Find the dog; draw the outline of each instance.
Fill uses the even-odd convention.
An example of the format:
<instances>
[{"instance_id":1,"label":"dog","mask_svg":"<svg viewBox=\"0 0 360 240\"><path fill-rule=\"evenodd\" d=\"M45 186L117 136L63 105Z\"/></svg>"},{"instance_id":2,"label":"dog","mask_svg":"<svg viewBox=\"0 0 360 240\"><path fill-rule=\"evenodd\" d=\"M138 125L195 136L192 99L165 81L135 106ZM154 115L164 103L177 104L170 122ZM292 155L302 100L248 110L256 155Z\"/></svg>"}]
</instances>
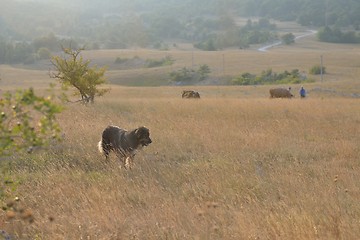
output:
<instances>
[{"instance_id":1,"label":"dog","mask_svg":"<svg viewBox=\"0 0 360 240\"><path fill-rule=\"evenodd\" d=\"M100 152L104 154L107 161L112 150L117 156L122 163L125 169L132 167L134 157L137 151L141 149L142 147L147 146L152 143L150 135L149 129L143 126L130 131L121 128L117 126L112 126L110 125L104 129L102 133L102 137L98 144L98 148Z\"/></svg>"}]
</instances>

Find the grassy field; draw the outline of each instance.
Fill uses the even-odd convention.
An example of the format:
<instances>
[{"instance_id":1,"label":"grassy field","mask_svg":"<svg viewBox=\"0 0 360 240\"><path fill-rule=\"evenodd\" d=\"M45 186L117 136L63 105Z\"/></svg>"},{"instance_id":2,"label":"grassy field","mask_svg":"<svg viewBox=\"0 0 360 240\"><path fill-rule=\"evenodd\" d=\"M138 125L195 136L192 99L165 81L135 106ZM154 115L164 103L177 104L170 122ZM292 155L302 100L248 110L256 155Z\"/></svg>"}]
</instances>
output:
<instances>
[{"instance_id":1,"label":"grassy field","mask_svg":"<svg viewBox=\"0 0 360 240\"><path fill-rule=\"evenodd\" d=\"M313 99L273 100L266 98L224 98L215 96L193 101L170 96L178 92L178 88L118 88L91 107L76 105L68 106L59 119L64 132L64 142L46 151L40 151L33 155L14 159L8 167L14 178L20 180L17 195L21 200L18 204L32 213L35 222L30 223L17 217L9 219L4 211L0 215L0 225L2 230L18 235L20 239L356 239L359 235L360 199L360 164L359 160L360 150L360 105L357 99ZM95 147L106 124L114 124L130 129L144 124L150 129L153 143L138 154L135 160L135 167L131 170L119 169L119 163L114 156L107 163ZM223 90L212 88L208 92Z\"/></svg>"},{"instance_id":2,"label":"grassy field","mask_svg":"<svg viewBox=\"0 0 360 240\"><path fill-rule=\"evenodd\" d=\"M0 211L0 232L0 239L8 233L15 239L357 239L360 234L359 222L360 216L360 105L358 97L360 93L359 70L359 46L322 44L304 38L293 46L280 46L263 53L253 49L216 52L194 52L180 45L168 51L136 50L117 50L85 51L84 55L99 65L109 65L107 76L112 84L110 93L96 100L95 104L87 107L77 104L68 104L58 119L64 134L64 140L55 146L24 156L20 155L1 161L1 168L18 183L10 195L21 200L15 203L18 212ZM316 82L304 85L310 96L306 99L269 99L268 86L166 86L168 72L172 69L207 63L214 70L211 77L218 78L220 83L226 78L245 72L258 73L269 68L279 72L296 68L305 72L320 61L321 54L328 72L322 82L315 76ZM110 123L129 129L144 125L149 128L153 142L136 156L133 170L123 170L114 156L107 163L96 148L102 131ZM0 65L1 91L32 86L38 91L44 90L52 80L48 76L48 62L38 68ZM163 58L167 54L177 59L173 66L150 69L120 70L114 63L115 57ZM182 89L193 89L199 91L202 98L198 100L181 99ZM293 92L297 95L300 85L292 85ZM137 85L144 85L156 87L132 87Z\"/></svg>"}]
</instances>

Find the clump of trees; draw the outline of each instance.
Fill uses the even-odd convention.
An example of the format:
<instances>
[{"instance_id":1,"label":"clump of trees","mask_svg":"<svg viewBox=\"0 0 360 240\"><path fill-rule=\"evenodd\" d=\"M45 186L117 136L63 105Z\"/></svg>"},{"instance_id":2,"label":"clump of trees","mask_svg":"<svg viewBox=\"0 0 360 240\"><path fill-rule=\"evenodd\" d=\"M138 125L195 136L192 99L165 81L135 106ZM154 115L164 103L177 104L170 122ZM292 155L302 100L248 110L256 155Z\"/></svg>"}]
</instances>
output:
<instances>
[{"instance_id":1,"label":"clump of trees","mask_svg":"<svg viewBox=\"0 0 360 240\"><path fill-rule=\"evenodd\" d=\"M284 35L281 38L282 42L287 45L289 45L295 42L295 37L293 33L288 33Z\"/></svg>"},{"instance_id":2,"label":"clump of trees","mask_svg":"<svg viewBox=\"0 0 360 240\"><path fill-rule=\"evenodd\" d=\"M177 71L174 71L170 73L170 80L178 84L192 84L205 80L211 72L210 68L209 66L205 64L206 65L201 65L197 70L191 69L185 67Z\"/></svg>"},{"instance_id":3,"label":"clump of trees","mask_svg":"<svg viewBox=\"0 0 360 240\"><path fill-rule=\"evenodd\" d=\"M306 78L306 76L301 75L300 71L298 69L294 69L290 72L286 70L284 72L280 73L273 72L271 68L267 70L263 71L262 72L259 77L255 74L252 74L247 72L242 74L238 77L232 79L231 83L235 85L252 85L275 84L295 84L308 82L312 82L312 80Z\"/></svg>"},{"instance_id":4,"label":"clump of trees","mask_svg":"<svg viewBox=\"0 0 360 240\"><path fill-rule=\"evenodd\" d=\"M72 46L77 49L78 45L77 42L71 39L62 39L58 38L53 34L49 34L35 39L31 42L25 41L10 41L0 37L0 64L19 64L17 63L30 64L35 63L37 60L50 59L52 52L56 52L61 50L61 46Z\"/></svg>"},{"instance_id":5,"label":"clump of trees","mask_svg":"<svg viewBox=\"0 0 360 240\"><path fill-rule=\"evenodd\" d=\"M332 28L327 26L318 31L317 36L319 40L323 42L340 43L360 43L360 34L355 32L356 31L349 31L345 32L340 30L339 28Z\"/></svg>"},{"instance_id":6,"label":"clump of trees","mask_svg":"<svg viewBox=\"0 0 360 240\"><path fill-rule=\"evenodd\" d=\"M55 72L52 72L50 76L58 80L62 85L63 89L67 90L70 86L75 89L74 94L81 97L80 101L84 103L94 103L95 97L104 95L110 90L106 88L101 89L98 87L106 83L106 80L104 76L106 69L104 68L99 68L96 66L91 67L89 59L85 61L81 55L81 52L83 49L74 50L70 48L63 48L63 51L67 57L55 56L52 58L51 62L55 69Z\"/></svg>"}]
</instances>

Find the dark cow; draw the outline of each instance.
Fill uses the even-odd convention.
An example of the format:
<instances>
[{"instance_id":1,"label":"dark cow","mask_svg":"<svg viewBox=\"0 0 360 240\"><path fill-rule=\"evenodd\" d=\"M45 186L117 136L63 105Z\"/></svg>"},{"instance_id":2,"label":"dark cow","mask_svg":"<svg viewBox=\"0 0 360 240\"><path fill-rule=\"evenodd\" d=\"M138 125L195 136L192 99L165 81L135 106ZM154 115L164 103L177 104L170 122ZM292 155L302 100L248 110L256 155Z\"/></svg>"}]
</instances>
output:
<instances>
[{"instance_id":1,"label":"dark cow","mask_svg":"<svg viewBox=\"0 0 360 240\"><path fill-rule=\"evenodd\" d=\"M183 90L182 94L182 98L198 98L198 99L200 98L200 94L198 92L191 90Z\"/></svg>"},{"instance_id":2,"label":"dark cow","mask_svg":"<svg viewBox=\"0 0 360 240\"><path fill-rule=\"evenodd\" d=\"M291 90L284 88L274 88L269 90L270 94L270 98L291 98L295 96L289 91Z\"/></svg>"}]
</instances>

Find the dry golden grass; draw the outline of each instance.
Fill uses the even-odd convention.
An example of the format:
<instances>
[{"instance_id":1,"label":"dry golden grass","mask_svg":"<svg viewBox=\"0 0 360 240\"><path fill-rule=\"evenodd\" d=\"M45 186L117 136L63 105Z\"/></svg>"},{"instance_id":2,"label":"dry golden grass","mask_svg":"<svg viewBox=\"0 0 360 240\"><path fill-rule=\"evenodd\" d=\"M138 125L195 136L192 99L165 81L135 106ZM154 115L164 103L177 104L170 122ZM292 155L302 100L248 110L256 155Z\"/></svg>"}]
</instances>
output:
<instances>
[{"instance_id":1,"label":"dry golden grass","mask_svg":"<svg viewBox=\"0 0 360 240\"><path fill-rule=\"evenodd\" d=\"M20 202L33 211L34 222L30 223L0 215L0 228L23 239L356 239L360 234L359 226L360 212L360 161L360 105L358 99L324 98L273 100L260 96L263 91L256 88L212 87L201 87L202 100L186 100L179 98L182 88L176 87L143 88L113 87L110 94L100 99L92 106L69 105L59 119L65 134L63 142L51 149L22 159L14 159L11 167L14 177L21 179L22 183L19 187ZM97 151L96 146L104 126L115 124L128 129L144 125L150 129L153 143L138 154L135 159L135 167L129 171L120 168L114 156L109 163Z\"/></svg>"}]
</instances>

